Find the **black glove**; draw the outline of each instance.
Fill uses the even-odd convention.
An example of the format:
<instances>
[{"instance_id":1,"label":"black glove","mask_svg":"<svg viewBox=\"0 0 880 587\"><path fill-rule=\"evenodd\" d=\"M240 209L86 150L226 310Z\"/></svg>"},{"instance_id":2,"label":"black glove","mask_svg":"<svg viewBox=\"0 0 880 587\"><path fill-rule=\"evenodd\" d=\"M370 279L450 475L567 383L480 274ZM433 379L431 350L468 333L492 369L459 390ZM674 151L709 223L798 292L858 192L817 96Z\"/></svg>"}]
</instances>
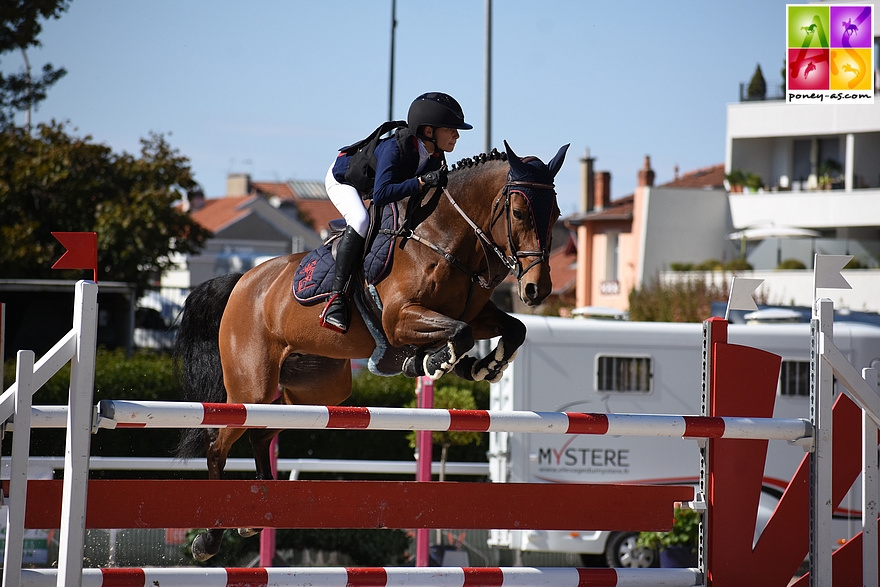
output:
<instances>
[{"instance_id":1,"label":"black glove","mask_svg":"<svg viewBox=\"0 0 880 587\"><path fill-rule=\"evenodd\" d=\"M444 188L447 184L447 171L442 168L438 170L429 172L421 176L420 179L425 188Z\"/></svg>"}]
</instances>

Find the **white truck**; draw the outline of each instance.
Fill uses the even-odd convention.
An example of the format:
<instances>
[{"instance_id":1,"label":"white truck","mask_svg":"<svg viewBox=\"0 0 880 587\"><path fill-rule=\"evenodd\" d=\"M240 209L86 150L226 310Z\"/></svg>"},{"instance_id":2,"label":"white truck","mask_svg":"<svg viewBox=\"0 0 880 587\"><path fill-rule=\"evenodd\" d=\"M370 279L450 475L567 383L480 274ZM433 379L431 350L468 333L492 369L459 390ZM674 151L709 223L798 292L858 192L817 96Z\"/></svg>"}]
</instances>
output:
<instances>
[{"instance_id":1,"label":"white truck","mask_svg":"<svg viewBox=\"0 0 880 587\"><path fill-rule=\"evenodd\" d=\"M701 414L702 350L702 325L694 323L661 323L518 316L528 327L527 339L501 380L490 388L490 407L494 410L520 410L694 415ZM699 450L696 440L672 438L549 435L516 433L490 433L490 475L493 482L699 484ZM810 324L730 324L728 342L759 348L783 357L774 418L809 418L810 360ZM657 565L657 553L636 546L637 533L585 530L581 532L526 530L492 530L489 539L490 546L525 551L603 554L609 567L641 567ZM779 497L805 454L803 447L770 441L756 535L760 534ZM880 327L856 322L835 322L834 341L855 367L880 367ZM860 494L852 490L836 513L835 535L850 538L859 524L860 508Z\"/></svg>"}]
</instances>

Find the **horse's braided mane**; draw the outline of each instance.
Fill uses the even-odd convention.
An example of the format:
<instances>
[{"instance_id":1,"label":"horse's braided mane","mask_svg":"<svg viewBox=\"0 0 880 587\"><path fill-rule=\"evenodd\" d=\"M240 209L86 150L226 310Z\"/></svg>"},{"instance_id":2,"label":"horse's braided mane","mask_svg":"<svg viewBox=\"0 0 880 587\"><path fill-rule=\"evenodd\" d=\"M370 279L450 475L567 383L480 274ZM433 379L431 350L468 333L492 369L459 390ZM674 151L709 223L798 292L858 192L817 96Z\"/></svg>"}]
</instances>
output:
<instances>
[{"instance_id":1,"label":"horse's braided mane","mask_svg":"<svg viewBox=\"0 0 880 587\"><path fill-rule=\"evenodd\" d=\"M450 169L451 172L467 169L483 164L490 161L507 161L507 154L499 151L494 147L490 153L484 153L468 158L464 158L455 163Z\"/></svg>"}]
</instances>

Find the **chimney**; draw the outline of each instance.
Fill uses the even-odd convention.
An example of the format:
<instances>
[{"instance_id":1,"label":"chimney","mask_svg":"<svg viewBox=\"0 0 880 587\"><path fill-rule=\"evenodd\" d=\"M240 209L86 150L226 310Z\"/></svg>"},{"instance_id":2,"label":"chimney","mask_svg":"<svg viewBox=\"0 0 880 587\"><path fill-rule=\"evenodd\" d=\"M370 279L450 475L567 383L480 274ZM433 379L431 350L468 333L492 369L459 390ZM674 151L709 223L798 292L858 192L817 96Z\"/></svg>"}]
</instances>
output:
<instances>
[{"instance_id":1,"label":"chimney","mask_svg":"<svg viewBox=\"0 0 880 587\"><path fill-rule=\"evenodd\" d=\"M581 160L581 192L580 213L592 211L594 206L594 190L593 167L595 159L591 157L589 148L586 148L584 156Z\"/></svg>"},{"instance_id":2,"label":"chimney","mask_svg":"<svg viewBox=\"0 0 880 587\"><path fill-rule=\"evenodd\" d=\"M594 206L594 210L598 211L610 204L611 195L611 173L608 171L603 171L594 174L594 193L595 197Z\"/></svg>"},{"instance_id":3,"label":"chimney","mask_svg":"<svg viewBox=\"0 0 880 587\"><path fill-rule=\"evenodd\" d=\"M227 175L226 196L244 196L250 194L250 176L246 173L231 173Z\"/></svg>"},{"instance_id":4,"label":"chimney","mask_svg":"<svg viewBox=\"0 0 880 587\"><path fill-rule=\"evenodd\" d=\"M197 185L188 191L185 198L183 207L185 212L191 213L199 210L205 206L205 197L203 192L200 187Z\"/></svg>"},{"instance_id":5,"label":"chimney","mask_svg":"<svg viewBox=\"0 0 880 587\"><path fill-rule=\"evenodd\" d=\"M650 167L650 157L646 154L643 167L638 173L638 180L637 185L641 187L652 187L654 183L655 173Z\"/></svg>"}]
</instances>

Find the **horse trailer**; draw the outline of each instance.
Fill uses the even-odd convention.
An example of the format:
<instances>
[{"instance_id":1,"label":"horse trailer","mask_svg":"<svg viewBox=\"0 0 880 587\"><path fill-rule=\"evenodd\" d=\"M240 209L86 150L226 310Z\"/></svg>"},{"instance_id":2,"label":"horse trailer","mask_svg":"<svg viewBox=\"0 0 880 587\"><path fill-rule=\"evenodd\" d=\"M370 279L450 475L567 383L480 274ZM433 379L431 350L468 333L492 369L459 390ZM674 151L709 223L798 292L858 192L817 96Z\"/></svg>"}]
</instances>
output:
<instances>
[{"instance_id":1,"label":"horse trailer","mask_svg":"<svg viewBox=\"0 0 880 587\"><path fill-rule=\"evenodd\" d=\"M517 410L690 415L701 415L702 355L702 324L693 323L667 323L518 316L528 327L527 339L501 380L491 386L490 407L494 410ZM580 435L572 436L490 432L490 476L493 482L697 484L699 480L699 449L695 439ZM811 333L809 323L729 325L728 342L762 349L782 357L774 418L809 418ZM584 531L578 532L523 530L492 530L489 545L512 550L603 555L610 567L655 566L658 558L653 551L637 548L635 532ZM804 447L771 440L768 450L755 539L759 536L787 484L804 457ZM857 369L880 366L880 327L859 322L835 322L834 342ZM860 494L858 481L835 513L835 537L849 538L860 530Z\"/></svg>"}]
</instances>

